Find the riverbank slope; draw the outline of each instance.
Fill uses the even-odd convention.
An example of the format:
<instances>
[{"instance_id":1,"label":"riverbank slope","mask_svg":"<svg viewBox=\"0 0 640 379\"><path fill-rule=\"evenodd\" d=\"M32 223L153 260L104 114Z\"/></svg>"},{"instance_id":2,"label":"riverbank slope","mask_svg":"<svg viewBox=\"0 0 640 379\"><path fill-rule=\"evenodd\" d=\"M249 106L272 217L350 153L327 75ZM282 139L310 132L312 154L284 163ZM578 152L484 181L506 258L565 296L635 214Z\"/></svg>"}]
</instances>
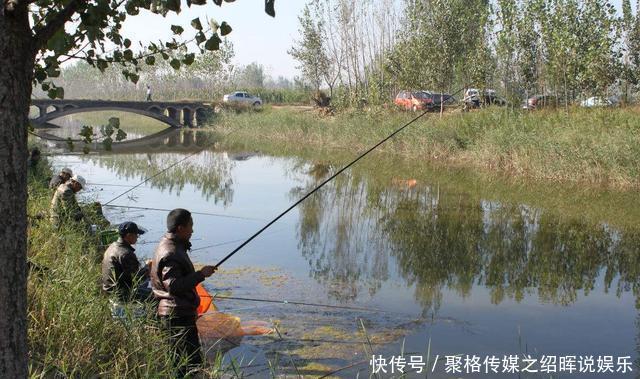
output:
<instances>
[{"instance_id":1,"label":"riverbank slope","mask_svg":"<svg viewBox=\"0 0 640 379\"><path fill-rule=\"evenodd\" d=\"M634 189L640 186L640 114L637 109L590 109L574 108L567 110L531 112L496 108L467 113L453 112L442 115L429 113L376 150L377 154L391 154L412 160L426 160L452 166L464 167L551 182L569 182L620 189ZM259 148L266 144L292 153L314 149L330 155L333 151L353 151L354 157L418 115L418 114L385 109L343 112L335 116L323 117L312 111L287 108L266 108L261 112L248 112L239 114L225 113L213 124L213 128L223 136L225 146L243 145L248 148Z\"/></svg>"}]
</instances>

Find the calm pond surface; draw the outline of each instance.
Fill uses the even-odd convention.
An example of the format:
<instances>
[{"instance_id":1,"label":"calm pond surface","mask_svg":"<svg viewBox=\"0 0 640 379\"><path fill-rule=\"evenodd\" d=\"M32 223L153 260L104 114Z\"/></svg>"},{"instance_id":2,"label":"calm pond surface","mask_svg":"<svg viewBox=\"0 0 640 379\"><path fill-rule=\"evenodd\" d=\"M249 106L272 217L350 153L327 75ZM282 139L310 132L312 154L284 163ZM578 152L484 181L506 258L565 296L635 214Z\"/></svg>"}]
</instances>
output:
<instances>
[{"instance_id":1,"label":"calm pond surface","mask_svg":"<svg viewBox=\"0 0 640 379\"><path fill-rule=\"evenodd\" d=\"M334 376L352 377L371 374L371 353L388 358L405 354L408 372L410 359L429 361L429 377L635 377L639 367L634 364L632 373L578 373L570 374L558 359L567 356L592 356L598 372L598 356L613 356L613 371L619 370L618 357L630 357L628 362L637 362L639 334L640 232L637 194L508 182L459 170L430 168L419 162L406 162L374 155L344 174L290 212L223 265L205 284L210 291L230 296L295 301L375 309L383 312L226 300L216 302L221 310L240 316L244 320L263 320L278 325L281 336L248 337L226 356L235 358L248 376L269 377L268 359L277 374L323 375L344 366L356 364ZM113 224L132 219L149 230L136 247L139 258L151 257L156 243L165 230L166 211L119 208L127 206L168 209L180 207L202 214L194 214L193 262L212 265L346 162L346 157L311 158L220 150L210 147L116 200L104 212ZM69 166L91 183L81 197L105 203L163 168L212 143L208 134L188 131L164 138L152 148L131 147L100 155L58 155L51 158L55 168ZM513 355L538 359L531 368L541 370L542 357L557 356L556 373L503 373L502 357ZM466 372L465 356L479 356L480 374ZM500 358L499 373L486 374L485 357ZM460 373L446 372L447 361L460 356ZM407 377L425 377L414 370ZM383 378L392 374L388 363Z\"/></svg>"}]
</instances>

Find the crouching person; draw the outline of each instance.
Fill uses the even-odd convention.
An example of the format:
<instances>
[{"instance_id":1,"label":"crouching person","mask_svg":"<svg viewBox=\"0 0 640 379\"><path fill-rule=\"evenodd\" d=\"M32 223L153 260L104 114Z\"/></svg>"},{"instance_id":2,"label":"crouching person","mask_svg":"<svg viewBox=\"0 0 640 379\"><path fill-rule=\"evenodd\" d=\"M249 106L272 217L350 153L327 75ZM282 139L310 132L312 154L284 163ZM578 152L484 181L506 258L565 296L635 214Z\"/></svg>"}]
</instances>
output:
<instances>
[{"instance_id":1,"label":"crouching person","mask_svg":"<svg viewBox=\"0 0 640 379\"><path fill-rule=\"evenodd\" d=\"M104 254L102 264L102 290L108 293L116 292L120 302L127 302L133 300L144 301L152 299L151 291L148 287L148 281L149 275L148 264L141 267L133 247L136 243L139 235L145 234L145 231L141 229L133 222L125 222L119 225L118 230L120 237L108 247Z\"/></svg>"},{"instance_id":2,"label":"crouching person","mask_svg":"<svg viewBox=\"0 0 640 379\"><path fill-rule=\"evenodd\" d=\"M161 239L155 252L151 267L150 277L154 296L159 301L158 308L158 313L165 327L169 329L170 341L174 351L174 363L178 371L178 377L182 379L189 371L196 370L202 366L203 359L196 322L198 316L197 311L200 300L195 288L198 284L215 272L214 266L204 266L201 270L196 271L188 255L191 246L190 239L193 233L193 221L190 212L184 209L173 209L167 217L167 232Z\"/></svg>"}]
</instances>

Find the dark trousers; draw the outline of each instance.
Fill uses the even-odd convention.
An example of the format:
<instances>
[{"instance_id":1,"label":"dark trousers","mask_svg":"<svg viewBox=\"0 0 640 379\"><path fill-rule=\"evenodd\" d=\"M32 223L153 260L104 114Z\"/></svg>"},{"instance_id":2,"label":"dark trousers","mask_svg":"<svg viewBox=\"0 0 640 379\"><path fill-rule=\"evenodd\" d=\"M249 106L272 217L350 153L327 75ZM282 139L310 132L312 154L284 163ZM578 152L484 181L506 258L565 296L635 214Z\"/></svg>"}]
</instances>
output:
<instances>
[{"instance_id":1,"label":"dark trousers","mask_svg":"<svg viewBox=\"0 0 640 379\"><path fill-rule=\"evenodd\" d=\"M169 332L169 341L173 349L173 355L174 365L178 371L178 378L183 378L191 370L201 368L203 363L203 358L196 324L197 316L187 316L185 317L162 317L163 324Z\"/></svg>"}]
</instances>

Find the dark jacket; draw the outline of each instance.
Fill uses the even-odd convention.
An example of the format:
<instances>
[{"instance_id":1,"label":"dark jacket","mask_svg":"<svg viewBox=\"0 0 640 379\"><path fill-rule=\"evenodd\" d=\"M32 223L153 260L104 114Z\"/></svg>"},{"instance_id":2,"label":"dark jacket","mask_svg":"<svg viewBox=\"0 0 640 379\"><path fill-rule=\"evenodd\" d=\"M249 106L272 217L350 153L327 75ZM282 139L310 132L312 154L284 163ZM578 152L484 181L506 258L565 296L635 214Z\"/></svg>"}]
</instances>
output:
<instances>
[{"instance_id":1,"label":"dark jacket","mask_svg":"<svg viewBox=\"0 0 640 379\"><path fill-rule=\"evenodd\" d=\"M104 254L102 264L102 289L107 292L117 291L120 300L126 301L131 298L131 294L136 284L147 276L148 272L145 265L141 270L134 248L120 237L117 241L113 242L107 249Z\"/></svg>"},{"instance_id":2,"label":"dark jacket","mask_svg":"<svg viewBox=\"0 0 640 379\"><path fill-rule=\"evenodd\" d=\"M202 273L196 272L187 252L192 247L190 243L178 240L173 233L166 233L160 241L153 258L150 276L154 297L159 300L158 309L158 315L178 317L189 316L197 316L197 309L200 299L195 289L196 285L205 279Z\"/></svg>"}]
</instances>

